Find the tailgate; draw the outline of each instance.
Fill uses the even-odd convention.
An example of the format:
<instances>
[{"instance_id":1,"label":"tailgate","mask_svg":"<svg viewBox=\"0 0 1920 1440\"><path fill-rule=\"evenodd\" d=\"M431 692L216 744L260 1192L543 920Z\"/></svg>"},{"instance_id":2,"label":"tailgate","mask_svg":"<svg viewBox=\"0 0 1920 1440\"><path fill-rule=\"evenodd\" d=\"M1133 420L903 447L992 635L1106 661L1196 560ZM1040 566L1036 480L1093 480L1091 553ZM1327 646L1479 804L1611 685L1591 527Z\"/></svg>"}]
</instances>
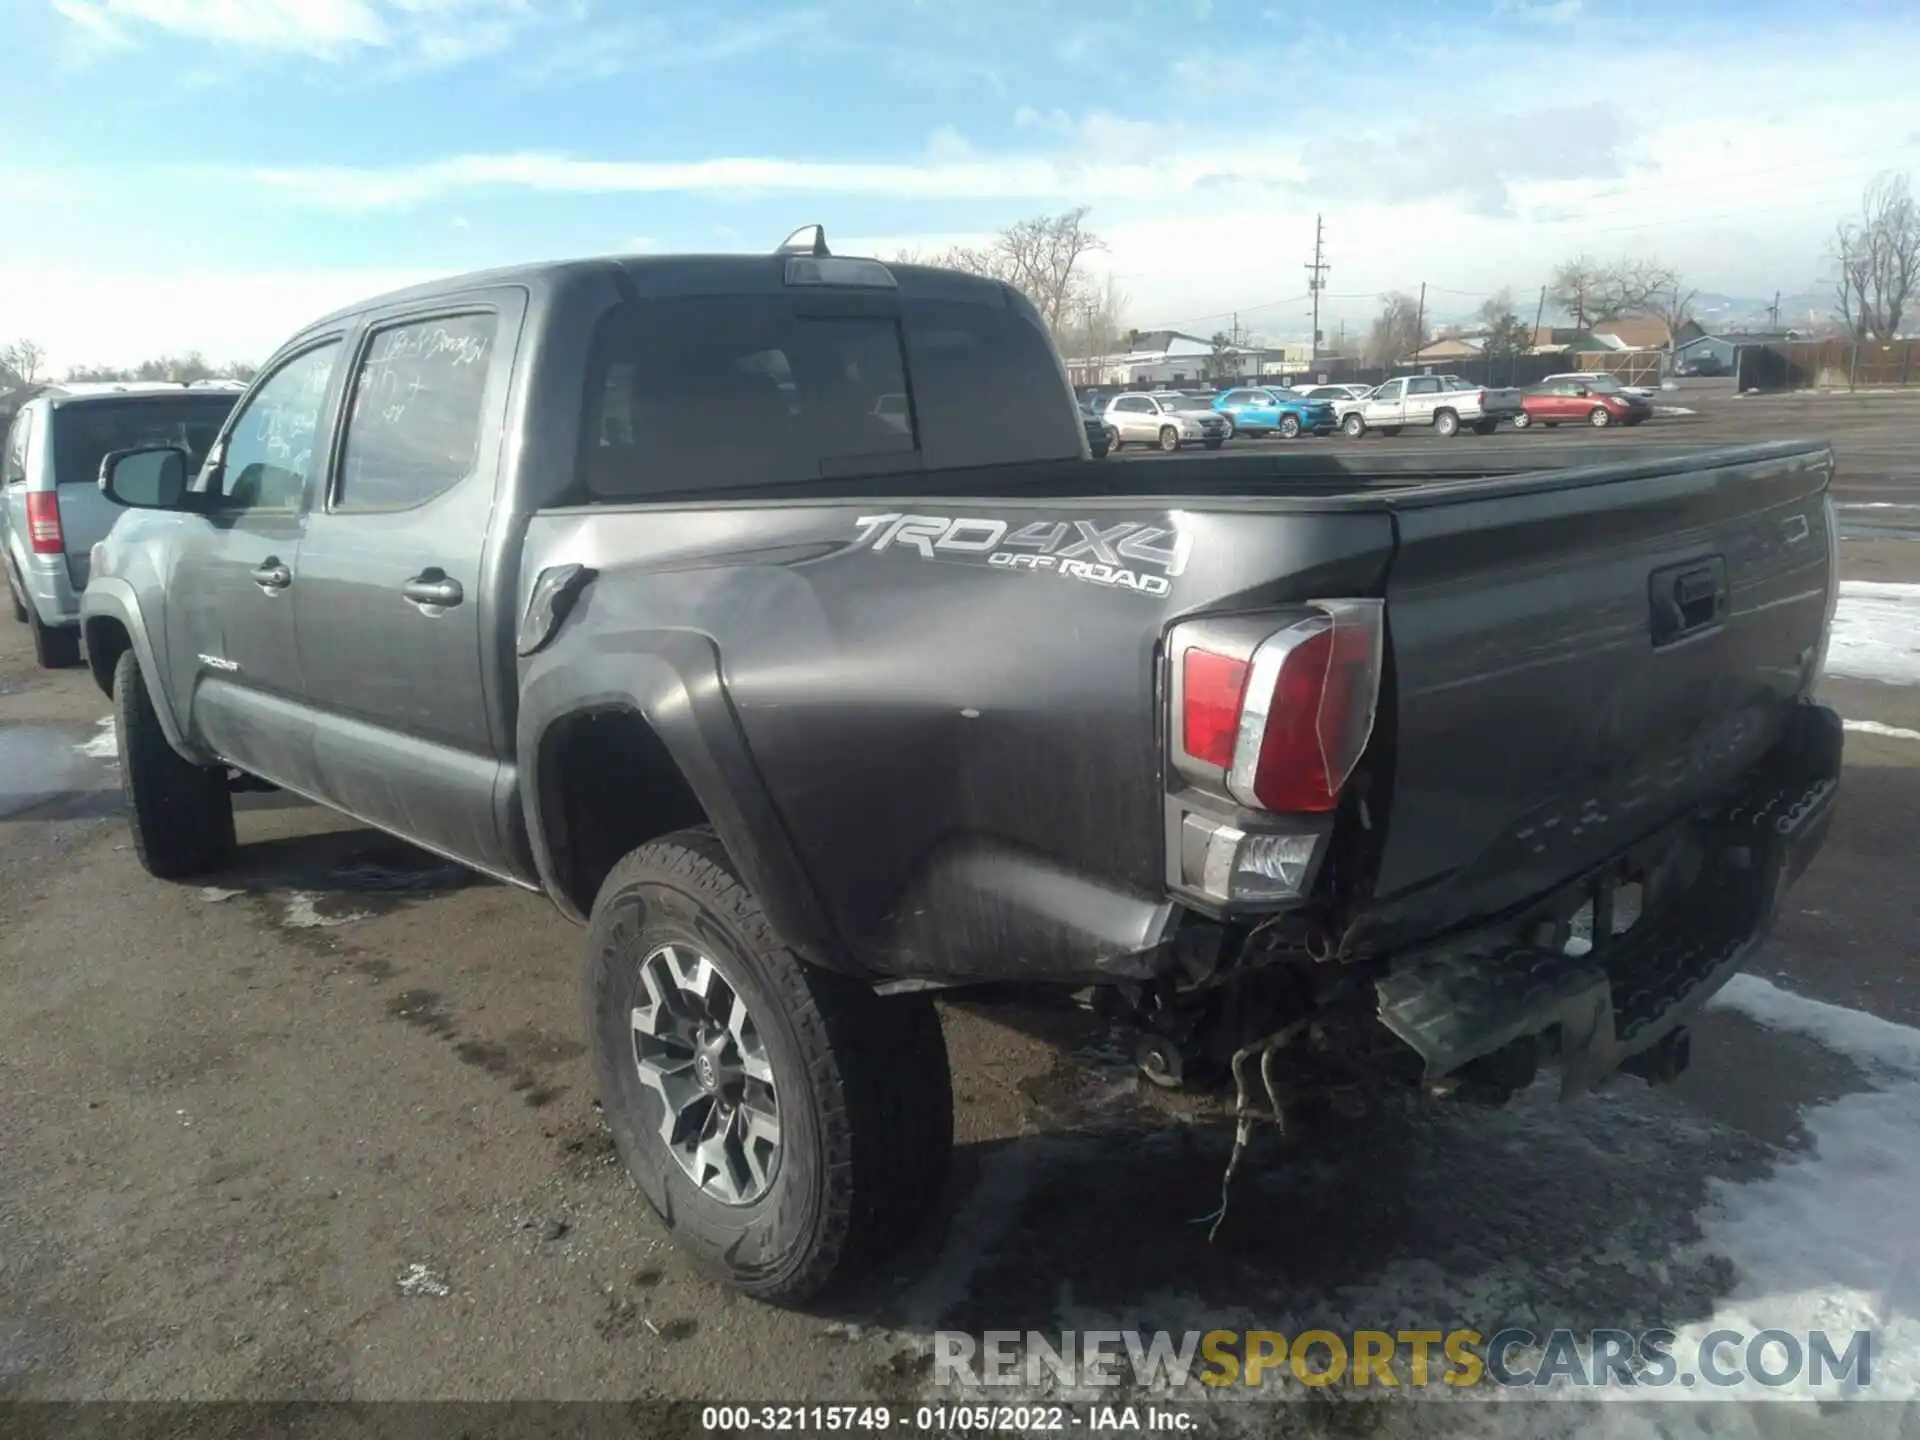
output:
<instances>
[{"instance_id":1,"label":"tailgate","mask_svg":"<svg viewBox=\"0 0 1920 1440\"><path fill-rule=\"evenodd\" d=\"M1586 872L1688 809L1724 792L1772 746L1812 677L1827 613L1831 576L1830 453L1822 444L1746 447L1654 462L1435 486L1395 501L1399 543L1386 588L1392 689L1381 701L1391 732L1392 789L1374 915L1391 930L1431 934L1466 920L1493 916Z\"/></svg>"}]
</instances>

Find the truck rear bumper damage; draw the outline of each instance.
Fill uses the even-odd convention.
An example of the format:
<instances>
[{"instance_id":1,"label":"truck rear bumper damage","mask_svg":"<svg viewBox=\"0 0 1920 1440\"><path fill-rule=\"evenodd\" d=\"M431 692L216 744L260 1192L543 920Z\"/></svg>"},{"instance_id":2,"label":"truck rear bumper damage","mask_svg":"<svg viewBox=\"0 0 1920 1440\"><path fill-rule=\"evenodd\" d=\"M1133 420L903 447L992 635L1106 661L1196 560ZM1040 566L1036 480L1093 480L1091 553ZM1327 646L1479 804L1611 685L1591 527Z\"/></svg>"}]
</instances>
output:
<instances>
[{"instance_id":1,"label":"truck rear bumper damage","mask_svg":"<svg viewBox=\"0 0 1920 1440\"><path fill-rule=\"evenodd\" d=\"M1830 825L1839 782L1842 733L1839 718L1825 707L1802 705L1787 738L1732 799L1710 813L1689 818L1654 842L1655 851L1699 864L1693 883L1620 934L1605 922L1593 924L1593 947L1582 955L1537 945L1497 945L1466 954L1454 946L1444 958L1410 957L1376 984L1381 1022L1422 1057L1428 1082L1440 1081L1490 1057L1560 1060L1563 1096L1578 1095L1614 1069L1669 1071L1684 1063L1684 1024L1744 965L1767 936L1783 894L1816 855Z\"/></svg>"}]
</instances>

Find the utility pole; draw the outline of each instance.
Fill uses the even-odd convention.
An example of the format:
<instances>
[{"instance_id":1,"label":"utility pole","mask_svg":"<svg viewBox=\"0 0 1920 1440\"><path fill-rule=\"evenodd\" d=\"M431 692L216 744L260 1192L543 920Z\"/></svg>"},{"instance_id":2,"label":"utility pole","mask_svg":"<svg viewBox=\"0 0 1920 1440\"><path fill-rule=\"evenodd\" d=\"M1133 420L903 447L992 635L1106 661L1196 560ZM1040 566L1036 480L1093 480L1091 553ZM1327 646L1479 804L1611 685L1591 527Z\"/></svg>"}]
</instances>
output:
<instances>
[{"instance_id":1,"label":"utility pole","mask_svg":"<svg viewBox=\"0 0 1920 1440\"><path fill-rule=\"evenodd\" d=\"M1424 347L1424 305L1427 288L1427 283L1422 281L1414 337L1414 355L1417 356L1418 350Z\"/></svg>"},{"instance_id":2,"label":"utility pole","mask_svg":"<svg viewBox=\"0 0 1920 1440\"><path fill-rule=\"evenodd\" d=\"M1769 308L1770 328L1778 329L1778 321L1780 292L1776 290L1773 301Z\"/></svg>"},{"instance_id":3,"label":"utility pole","mask_svg":"<svg viewBox=\"0 0 1920 1440\"><path fill-rule=\"evenodd\" d=\"M1309 287L1312 300L1312 327L1310 347L1310 361L1317 361L1320 338L1320 298L1325 282L1324 277L1330 266L1323 261L1323 217L1316 214L1316 236L1313 262L1305 267L1309 274Z\"/></svg>"}]
</instances>

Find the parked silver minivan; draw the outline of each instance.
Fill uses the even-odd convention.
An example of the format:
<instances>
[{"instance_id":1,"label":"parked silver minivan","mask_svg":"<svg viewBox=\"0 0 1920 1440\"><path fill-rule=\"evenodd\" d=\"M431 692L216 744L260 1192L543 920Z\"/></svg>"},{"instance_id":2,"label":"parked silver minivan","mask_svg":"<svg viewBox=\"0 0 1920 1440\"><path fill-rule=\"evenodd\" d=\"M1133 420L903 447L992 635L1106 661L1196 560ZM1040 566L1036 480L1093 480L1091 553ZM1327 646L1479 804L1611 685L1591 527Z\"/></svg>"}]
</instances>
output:
<instances>
[{"instance_id":1,"label":"parked silver minivan","mask_svg":"<svg viewBox=\"0 0 1920 1440\"><path fill-rule=\"evenodd\" d=\"M115 450L173 445L185 448L196 469L243 389L237 381L185 384L126 382L52 386L30 400L17 412L0 456L6 496L0 522L7 586L15 618L31 626L36 657L43 669L76 665L80 658L80 594L86 586L92 546L106 535L122 511L98 492L97 481L101 458Z\"/></svg>"}]
</instances>

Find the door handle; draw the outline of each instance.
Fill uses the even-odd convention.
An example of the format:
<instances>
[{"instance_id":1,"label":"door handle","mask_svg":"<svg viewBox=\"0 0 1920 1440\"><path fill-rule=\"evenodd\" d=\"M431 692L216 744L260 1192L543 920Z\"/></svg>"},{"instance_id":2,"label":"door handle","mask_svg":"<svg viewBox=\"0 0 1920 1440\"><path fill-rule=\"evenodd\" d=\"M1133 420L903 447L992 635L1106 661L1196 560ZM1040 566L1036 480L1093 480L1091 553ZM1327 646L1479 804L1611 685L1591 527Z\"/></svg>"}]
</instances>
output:
<instances>
[{"instance_id":1,"label":"door handle","mask_svg":"<svg viewBox=\"0 0 1920 1440\"><path fill-rule=\"evenodd\" d=\"M403 583L402 592L405 599L417 605L444 608L459 605L463 599L463 590L458 581L447 576L437 567L431 567Z\"/></svg>"},{"instance_id":2,"label":"door handle","mask_svg":"<svg viewBox=\"0 0 1920 1440\"><path fill-rule=\"evenodd\" d=\"M281 591L289 587L293 579L291 569L276 557L269 557L249 572L252 579L262 590L270 593Z\"/></svg>"}]
</instances>

